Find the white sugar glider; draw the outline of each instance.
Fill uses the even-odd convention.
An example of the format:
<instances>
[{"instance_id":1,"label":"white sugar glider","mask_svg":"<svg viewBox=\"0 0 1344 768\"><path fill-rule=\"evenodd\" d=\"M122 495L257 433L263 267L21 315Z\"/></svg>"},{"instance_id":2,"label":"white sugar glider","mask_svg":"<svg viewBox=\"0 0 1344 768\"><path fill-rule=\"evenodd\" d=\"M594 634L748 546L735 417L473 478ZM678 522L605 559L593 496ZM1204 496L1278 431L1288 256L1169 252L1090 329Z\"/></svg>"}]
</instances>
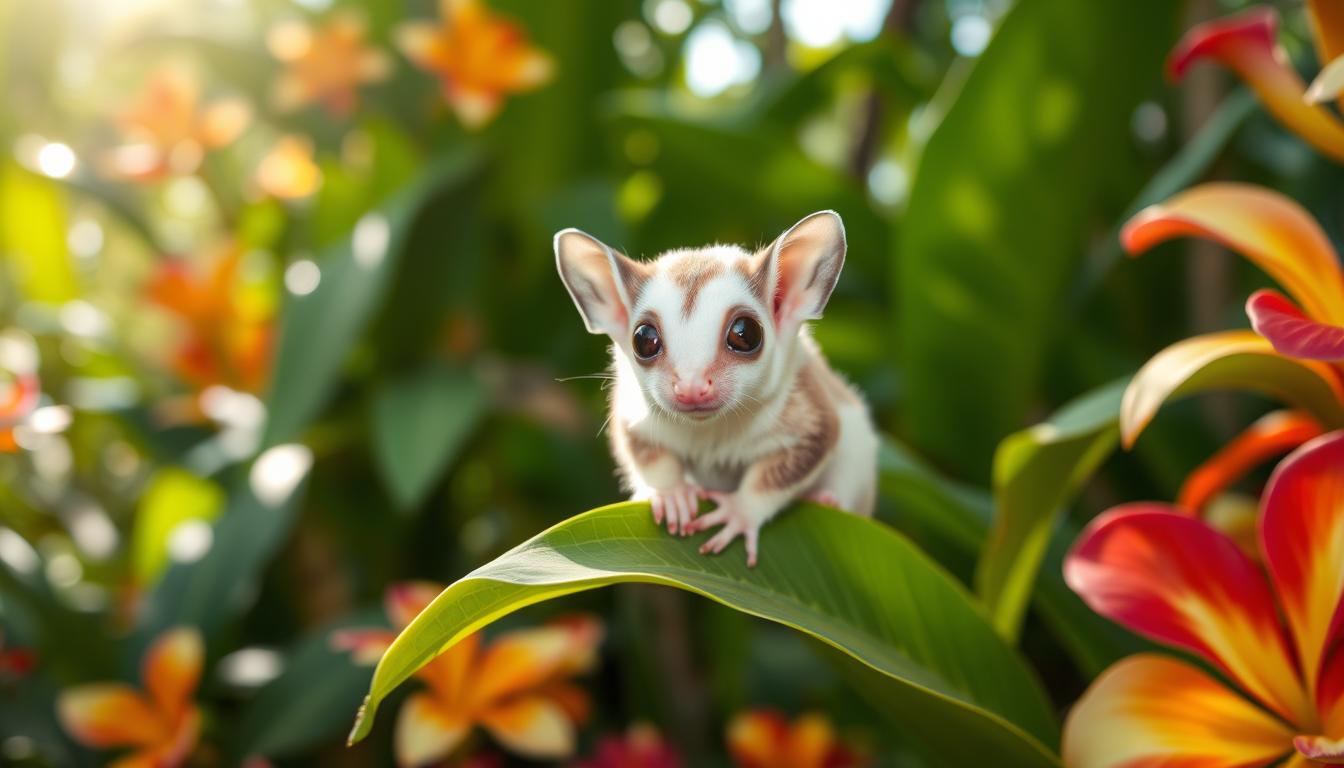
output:
<instances>
[{"instance_id":1,"label":"white sugar glider","mask_svg":"<svg viewBox=\"0 0 1344 768\"><path fill-rule=\"evenodd\" d=\"M655 522L682 536L722 525L700 548L701 553L719 553L740 535L745 539L748 566L756 565L760 527L793 500L805 498L870 517L875 503L878 438L865 403L853 387L832 371L808 330L807 321L819 318L841 272L847 247L841 217L831 210L810 214L756 254L726 244L670 251L649 262L634 261L578 229L564 229L553 238L558 270L590 333L610 336L614 375L608 428L613 452L632 499L650 501ZM698 516L698 499L714 500L718 507Z\"/></svg>"}]
</instances>

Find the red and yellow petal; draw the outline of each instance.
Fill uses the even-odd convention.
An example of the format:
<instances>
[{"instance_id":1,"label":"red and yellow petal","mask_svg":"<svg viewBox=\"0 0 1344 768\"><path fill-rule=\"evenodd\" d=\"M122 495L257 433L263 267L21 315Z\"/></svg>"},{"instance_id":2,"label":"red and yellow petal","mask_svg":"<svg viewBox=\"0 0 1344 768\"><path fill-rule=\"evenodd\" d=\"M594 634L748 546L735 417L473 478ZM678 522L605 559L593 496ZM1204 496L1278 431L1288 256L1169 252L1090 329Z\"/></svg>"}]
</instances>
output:
<instances>
[{"instance_id":1,"label":"red and yellow petal","mask_svg":"<svg viewBox=\"0 0 1344 768\"><path fill-rule=\"evenodd\" d=\"M1282 354L1295 358L1334 361L1344 359L1344 327L1318 322L1309 318L1287 298L1272 290L1265 289L1253 293L1247 301L1246 310L1255 331L1270 341L1276 350Z\"/></svg>"},{"instance_id":2,"label":"red and yellow petal","mask_svg":"<svg viewBox=\"0 0 1344 768\"><path fill-rule=\"evenodd\" d=\"M1063 763L1070 768L1249 768L1266 765L1289 754L1294 733L1286 725L1244 699L1192 665L1153 653L1125 658L1105 671L1075 704L1064 724L1062 751Z\"/></svg>"},{"instance_id":3,"label":"red and yellow petal","mask_svg":"<svg viewBox=\"0 0 1344 768\"><path fill-rule=\"evenodd\" d=\"M1272 8L1258 7L1239 15L1200 24L1190 29L1172 52L1168 60L1168 73L1178 80L1194 62L1205 58L1213 60L1234 72L1251 87L1267 110L1281 122L1319 150L1337 160L1344 160L1344 125L1329 111L1310 104L1304 99L1305 85L1276 41L1278 16Z\"/></svg>"},{"instance_id":4,"label":"red and yellow petal","mask_svg":"<svg viewBox=\"0 0 1344 768\"><path fill-rule=\"evenodd\" d=\"M1323 431L1317 420L1308 414L1296 411L1277 411L1268 414L1258 420L1188 475L1180 490L1177 505L1197 516L1205 505L1240 479L1247 473L1270 459L1287 453L1306 442L1320 435Z\"/></svg>"},{"instance_id":5,"label":"red and yellow petal","mask_svg":"<svg viewBox=\"0 0 1344 768\"><path fill-rule=\"evenodd\" d=\"M1344 641L1339 641L1328 655L1319 675L1316 694L1321 723L1323 732L1344 738Z\"/></svg>"},{"instance_id":6,"label":"red and yellow petal","mask_svg":"<svg viewBox=\"0 0 1344 768\"><path fill-rule=\"evenodd\" d=\"M421 668L415 675L434 689L436 695L441 701L456 702L465 707L470 705L471 684L477 668L482 637L481 633L477 632L462 639Z\"/></svg>"},{"instance_id":7,"label":"red and yellow petal","mask_svg":"<svg viewBox=\"0 0 1344 768\"><path fill-rule=\"evenodd\" d=\"M1336 432L1311 441L1282 462L1271 477L1262 500L1261 542L1269 572L1290 627L1308 684L1315 692L1326 651L1340 634L1344 618L1341 603L1344 598L1344 432Z\"/></svg>"},{"instance_id":8,"label":"red and yellow petal","mask_svg":"<svg viewBox=\"0 0 1344 768\"><path fill-rule=\"evenodd\" d=\"M756 710L741 713L733 718L727 729L727 740L729 751L735 763L742 768L771 768L786 754L790 731L789 724L778 712Z\"/></svg>"},{"instance_id":9,"label":"red and yellow petal","mask_svg":"<svg viewBox=\"0 0 1344 768\"><path fill-rule=\"evenodd\" d=\"M428 693L415 693L408 697L398 715L394 737L394 750L397 763L401 768L412 768L436 763L445 759L459 746L469 733L470 725L464 718L447 711Z\"/></svg>"},{"instance_id":10,"label":"red and yellow petal","mask_svg":"<svg viewBox=\"0 0 1344 768\"><path fill-rule=\"evenodd\" d=\"M1311 215L1297 203L1277 192L1250 184L1219 182L1199 185L1141 211L1124 226L1120 239L1130 254L1138 254L1172 238L1192 236L1213 240L1245 256L1281 284L1302 306L1312 318L1329 323L1344 324L1344 278L1331 242Z\"/></svg>"},{"instance_id":11,"label":"red and yellow petal","mask_svg":"<svg viewBox=\"0 0 1344 768\"><path fill-rule=\"evenodd\" d=\"M1277 353L1266 339L1250 331L1226 331L1186 339L1171 345L1150 359L1134 376L1123 395L1119 420L1123 445L1130 447L1165 402L1190 393L1214 389L1242 389L1261 392L1306 410L1326 425L1344 424L1344 387L1338 373L1331 365L1317 361L1292 359Z\"/></svg>"},{"instance_id":12,"label":"red and yellow petal","mask_svg":"<svg viewBox=\"0 0 1344 768\"><path fill-rule=\"evenodd\" d=\"M795 764L802 766L814 766L821 768L828 765L828 759L837 746L837 739L834 727L826 717L816 713L806 713L797 718L792 725L788 743L790 754L794 756Z\"/></svg>"},{"instance_id":13,"label":"red and yellow petal","mask_svg":"<svg viewBox=\"0 0 1344 768\"><path fill-rule=\"evenodd\" d=\"M485 710L481 715L481 724L495 739L512 752L534 759L554 759L568 757L573 753L575 745L574 726L562 707L555 701L543 695L517 697Z\"/></svg>"},{"instance_id":14,"label":"red and yellow petal","mask_svg":"<svg viewBox=\"0 0 1344 768\"><path fill-rule=\"evenodd\" d=\"M136 690L127 685L115 683L102 683L82 686L62 691L57 700L57 712L63 728L77 741L91 747L145 746L159 744L171 735L169 728L162 720L152 704Z\"/></svg>"},{"instance_id":15,"label":"red and yellow petal","mask_svg":"<svg viewBox=\"0 0 1344 768\"><path fill-rule=\"evenodd\" d=\"M189 706L200 680L204 659L204 645L199 631L191 627L182 627L169 630L158 637L148 650L143 665L142 673L147 691L167 722L176 723Z\"/></svg>"},{"instance_id":16,"label":"red and yellow petal","mask_svg":"<svg viewBox=\"0 0 1344 768\"><path fill-rule=\"evenodd\" d=\"M573 674L586 668L593 658L593 648L599 637L585 631L576 631L568 625L551 625L543 627L515 631L500 636L482 653L479 668L473 672L472 700L483 704L540 686L560 675Z\"/></svg>"},{"instance_id":17,"label":"red and yellow petal","mask_svg":"<svg viewBox=\"0 0 1344 768\"><path fill-rule=\"evenodd\" d=\"M1064 573L1068 585L1095 611L1146 637L1194 652L1226 672L1238 684L1289 722L1303 723L1312 721L1316 714L1303 685L1266 580L1255 564L1230 540L1203 522L1162 504L1142 503L1119 506L1097 518L1086 528L1065 560Z\"/></svg>"},{"instance_id":18,"label":"red and yellow petal","mask_svg":"<svg viewBox=\"0 0 1344 768\"><path fill-rule=\"evenodd\" d=\"M1330 62L1344 54L1344 5L1335 0L1308 0L1307 4L1313 37L1317 52L1317 59L1322 62Z\"/></svg>"}]
</instances>

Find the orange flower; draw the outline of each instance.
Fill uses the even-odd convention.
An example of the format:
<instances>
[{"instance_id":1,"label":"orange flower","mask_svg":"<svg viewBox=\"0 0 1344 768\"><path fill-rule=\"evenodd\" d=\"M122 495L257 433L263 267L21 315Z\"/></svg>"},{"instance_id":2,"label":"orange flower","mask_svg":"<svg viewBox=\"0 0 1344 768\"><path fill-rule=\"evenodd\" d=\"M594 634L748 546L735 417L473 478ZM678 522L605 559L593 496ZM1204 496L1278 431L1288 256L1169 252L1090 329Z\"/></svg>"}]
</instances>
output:
<instances>
[{"instance_id":1,"label":"orange flower","mask_svg":"<svg viewBox=\"0 0 1344 768\"><path fill-rule=\"evenodd\" d=\"M365 44L366 28L363 18L351 12L339 12L315 30L299 20L274 25L267 35L268 46L274 56L286 65L286 69L274 86L273 97L279 109L290 111L320 102L333 116L348 117L358 104L358 87L385 79L390 70L390 60L384 52Z\"/></svg>"},{"instance_id":2,"label":"orange flower","mask_svg":"<svg viewBox=\"0 0 1344 768\"><path fill-rule=\"evenodd\" d=\"M150 647L144 659L141 675L144 692L122 683L105 682L80 686L62 691L57 700L58 715L65 730L80 743L93 748L132 747L135 751L110 764L116 768L172 768L183 764L197 744L200 725L200 711L192 700L201 676L204 652L202 638L195 628L177 628L164 633Z\"/></svg>"},{"instance_id":3,"label":"orange flower","mask_svg":"<svg viewBox=\"0 0 1344 768\"><path fill-rule=\"evenodd\" d=\"M422 21L407 23L398 30L398 45L411 62L440 78L444 97L464 125L473 129L482 127L498 113L507 94L534 89L548 81L553 73L553 62L547 54L531 46L523 29L518 25L489 11L477 0L440 0L441 21L437 24Z\"/></svg>"},{"instance_id":4,"label":"orange flower","mask_svg":"<svg viewBox=\"0 0 1344 768\"><path fill-rule=\"evenodd\" d=\"M272 311L245 300L239 288L238 271L241 253L237 247L230 245L214 256L204 275L180 260L164 260L146 288L147 299L173 314L182 321L184 337L173 357L175 372L199 391L213 385L224 385L237 390L256 393L264 387L269 370L273 328Z\"/></svg>"},{"instance_id":5,"label":"orange flower","mask_svg":"<svg viewBox=\"0 0 1344 768\"><path fill-rule=\"evenodd\" d=\"M790 723L779 713L765 710L754 710L739 714L729 724L727 734L728 748L735 764L741 768L848 768L865 764L858 754L839 741L829 720L820 714L807 713Z\"/></svg>"},{"instance_id":6,"label":"orange flower","mask_svg":"<svg viewBox=\"0 0 1344 768\"><path fill-rule=\"evenodd\" d=\"M199 83L181 68L164 68L153 76L133 103L118 115L117 120L128 142L112 152L108 160L108 170L114 175L137 181L153 181L170 174L190 174L198 168L206 152L228 145L241 134L251 120L251 111L245 102L235 99L218 100L204 106L200 104Z\"/></svg>"},{"instance_id":7,"label":"orange flower","mask_svg":"<svg viewBox=\"0 0 1344 768\"><path fill-rule=\"evenodd\" d=\"M1177 81L1195 61L1208 58L1232 70L1250 86L1270 113L1320 151L1339 161L1344 161L1344 123L1333 113L1315 103L1336 96L1344 85L1344 72L1329 67L1309 90L1292 66L1285 51L1277 43L1277 12L1268 7L1257 7L1239 15L1194 26L1182 39L1168 59L1168 73ZM1337 0L1311 0L1309 4L1319 59L1328 63L1338 57L1344 48L1344 13L1339 12Z\"/></svg>"},{"instance_id":8,"label":"orange flower","mask_svg":"<svg viewBox=\"0 0 1344 768\"><path fill-rule=\"evenodd\" d=\"M313 147L311 141L298 135L286 135L282 137L260 163L255 176L258 187L265 193L281 199L296 199L306 197L315 192L322 180L321 170L313 160Z\"/></svg>"},{"instance_id":9,"label":"orange flower","mask_svg":"<svg viewBox=\"0 0 1344 768\"><path fill-rule=\"evenodd\" d=\"M13 452L19 449L14 433L15 428L23 424L30 414L36 409L41 392L40 382L37 373L38 358L36 346L32 339L23 334L11 332L0 335L0 452Z\"/></svg>"},{"instance_id":10,"label":"orange flower","mask_svg":"<svg viewBox=\"0 0 1344 768\"><path fill-rule=\"evenodd\" d=\"M395 737L396 759L400 766L420 766L446 759L477 725L485 728L504 748L533 759L558 759L572 754L575 744L574 724L587 718L588 698L568 679L593 667L603 630L595 619L575 616L543 627L504 633L487 644L480 633L467 637L415 673L427 688L410 696L398 715ZM442 589L442 585L416 582L392 586L384 599L387 616L397 628L404 628ZM351 651L358 663L375 663L397 635L392 630L347 630L332 636L335 647Z\"/></svg>"},{"instance_id":11,"label":"orange flower","mask_svg":"<svg viewBox=\"0 0 1344 768\"><path fill-rule=\"evenodd\" d=\"M1122 400L1120 423L1123 442L1130 447L1166 400L1208 386L1249 388L1289 402L1302 411L1254 427L1194 473L1181 493L1183 505L1194 512L1259 463L1282 453L1327 429L1344 427L1344 270L1328 238L1310 214L1290 199L1268 189L1240 183L1206 183L1141 211L1123 227L1122 242L1130 254L1138 254L1169 240L1188 235L1210 239L1240 253L1273 277L1298 303L1272 290L1257 291L1246 303L1254 331L1228 331L1195 337L1173 344L1150 359L1131 380Z\"/></svg>"},{"instance_id":12,"label":"orange flower","mask_svg":"<svg viewBox=\"0 0 1344 768\"><path fill-rule=\"evenodd\" d=\"M1332 432L1301 447L1278 466L1262 496L1258 543L1263 567L1222 533L1163 504L1134 503L1108 511L1088 525L1064 563L1065 580L1093 610L1151 639L1196 655L1223 674L1226 683L1185 661L1154 653L1132 656L1113 665L1096 680L1072 710L1064 726L1062 754L1068 768L1128 768L1159 765L1253 767L1275 764L1297 768L1344 761L1344 592L1344 432Z\"/></svg>"}]
</instances>

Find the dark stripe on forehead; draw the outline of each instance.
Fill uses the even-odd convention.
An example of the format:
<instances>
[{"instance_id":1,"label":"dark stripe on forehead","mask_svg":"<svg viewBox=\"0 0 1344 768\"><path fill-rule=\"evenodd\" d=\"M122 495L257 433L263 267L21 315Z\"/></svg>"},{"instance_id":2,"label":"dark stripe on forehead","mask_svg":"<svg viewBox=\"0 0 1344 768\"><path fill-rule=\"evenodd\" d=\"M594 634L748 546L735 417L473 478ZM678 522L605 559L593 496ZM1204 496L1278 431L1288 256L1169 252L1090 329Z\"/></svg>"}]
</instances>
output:
<instances>
[{"instance_id":1,"label":"dark stripe on forehead","mask_svg":"<svg viewBox=\"0 0 1344 768\"><path fill-rule=\"evenodd\" d=\"M682 313L684 317L689 318L694 309L699 294L705 284L723 272L723 266L721 262L707 258L684 257L672 263L668 268L668 276L683 293Z\"/></svg>"}]
</instances>

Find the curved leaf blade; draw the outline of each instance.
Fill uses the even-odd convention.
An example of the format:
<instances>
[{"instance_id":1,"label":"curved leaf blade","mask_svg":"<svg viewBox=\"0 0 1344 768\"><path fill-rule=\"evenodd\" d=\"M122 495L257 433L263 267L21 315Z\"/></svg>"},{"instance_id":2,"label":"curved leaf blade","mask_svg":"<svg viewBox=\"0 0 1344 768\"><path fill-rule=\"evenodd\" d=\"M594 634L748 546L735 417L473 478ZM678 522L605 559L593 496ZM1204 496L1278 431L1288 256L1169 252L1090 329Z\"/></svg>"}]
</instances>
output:
<instances>
[{"instance_id":1,"label":"curved leaf blade","mask_svg":"<svg viewBox=\"0 0 1344 768\"><path fill-rule=\"evenodd\" d=\"M479 153L469 149L445 156L427 166L407 189L361 218L350 236L323 250L319 258L323 276L317 288L305 297L291 297L282 313L273 378L267 400L268 418L262 443L268 446L295 439L328 402L336 387L341 366L367 326L394 278L412 223L433 194L448 185L464 181L480 165Z\"/></svg>"},{"instance_id":2,"label":"curved leaf blade","mask_svg":"<svg viewBox=\"0 0 1344 768\"><path fill-rule=\"evenodd\" d=\"M386 382L375 392L373 406L373 446L377 465L397 504L403 511L413 509L423 501L436 479L455 456L483 415L487 402L487 391L469 371L440 364L431 364Z\"/></svg>"},{"instance_id":3,"label":"curved leaf blade","mask_svg":"<svg viewBox=\"0 0 1344 768\"><path fill-rule=\"evenodd\" d=\"M703 557L696 552L697 541L669 537L654 525L645 503L621 503L583 513L552 528L451 585L402 633L378 665L367 699L351 735L352 743L368 735L378 704L419 667L457 641L498 618L529 605L581 591L623 582L653 583L685 589L735 609L803 631L868 666L889 689L892 705L923 724L918 736L933 750L990 749L1002 765L1047 766L1056 764L1049 747L1058 739L1049 703L1029 669L997 636L960 585L899 534L876 521L813 506L796 507L770 525L763 546L765 554L759 567L749 571L737 547L721 557ZM944 715L933 726L924 714L930 707Z\"/></svg>"},{"instance_id":4,"label":"curved leaf blade","mask_svg":"<svg viewBox=\"0 0 1344 768\"><path fill-rule=\"evenodd\" d=\"M990 535L976 570L976 590L987 607L996 630L1010 642L1016 639L1031 596L1038 572L1062 507L1114 449L1119 435L1118 417L1121 399L1128 380L1120 380L1088 394L1065 406L1047 421L1008 436L1000 444L994 457L994 488L996 515Z\"/></svg>"},{"instance_id":5,"label":"curved leaf blade","mask_svg":"<svg viewBox=\"0 0 1344 768\"><path fill-rule=\"evenodd\" d=\"M903 384L902 431L920 452L971 477L986 474L998 441L1023 424L1057 331L1059 312L1097 217L1119 216L1123 201L1139 186L1127 121L1158 77L1161 61L1173 37L1176 5L1155 0L1109 3L1080 3L1020 0L1012 5L945 115L928 140L914 173L891 274ZM1049 215L1051 226L1040 226L1037 216Z\"/></svg>"}]
</instances>

